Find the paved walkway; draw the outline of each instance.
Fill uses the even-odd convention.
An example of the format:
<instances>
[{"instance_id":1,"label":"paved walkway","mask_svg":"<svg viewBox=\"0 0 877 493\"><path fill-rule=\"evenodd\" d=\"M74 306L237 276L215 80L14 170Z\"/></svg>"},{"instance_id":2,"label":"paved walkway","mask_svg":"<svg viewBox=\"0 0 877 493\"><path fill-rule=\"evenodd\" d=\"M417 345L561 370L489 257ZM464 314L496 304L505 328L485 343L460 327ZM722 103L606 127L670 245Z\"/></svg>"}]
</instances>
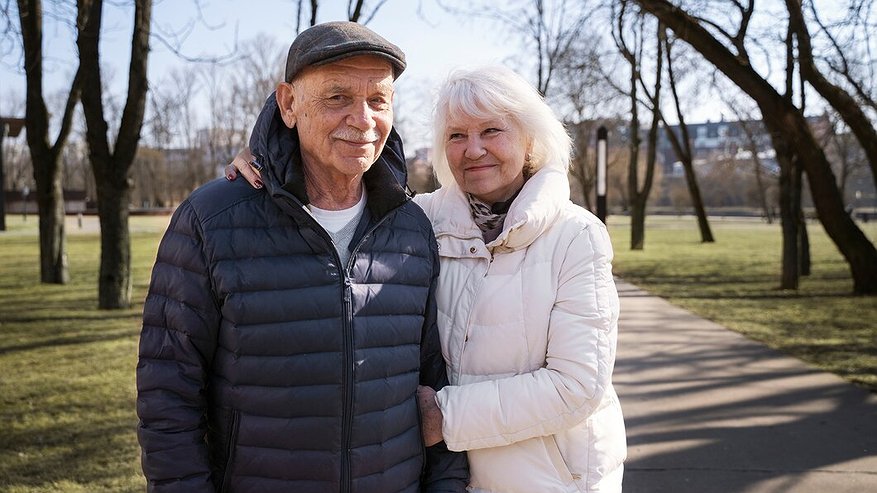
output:
<instances>
[{"instance_id":1,"label":"paved walkway","mask_svg":"<svg viewBox=\"0 0 877 493\"><path fill-rule=\"evenodd\" d=\"M856 493L877 492L877 396L811 367L674 306L627 283L618 282L621 301L620 339L614 380L625 413L629 445L623 493L788 493Z\"/></svg>"}]
</instances>

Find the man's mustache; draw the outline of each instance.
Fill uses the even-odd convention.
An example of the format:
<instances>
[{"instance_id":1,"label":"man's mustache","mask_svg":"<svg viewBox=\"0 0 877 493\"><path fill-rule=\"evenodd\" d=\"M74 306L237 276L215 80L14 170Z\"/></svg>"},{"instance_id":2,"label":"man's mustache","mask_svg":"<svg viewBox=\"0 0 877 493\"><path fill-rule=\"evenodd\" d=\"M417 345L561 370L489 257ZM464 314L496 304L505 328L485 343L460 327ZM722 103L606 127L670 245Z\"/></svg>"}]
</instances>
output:
<instances>
[{"instance_id":1,"label":"man's mustache","mask_svg":"<svg viewBox=\"0 0 877 493\"><path fill-rule=\"evenodd\" d=\"M354 128L349 127L337 131L332 134L332 138L358 143L369 143L379 141L380 135L374 129L364 132Z\"/></svg>"}]
</instances>

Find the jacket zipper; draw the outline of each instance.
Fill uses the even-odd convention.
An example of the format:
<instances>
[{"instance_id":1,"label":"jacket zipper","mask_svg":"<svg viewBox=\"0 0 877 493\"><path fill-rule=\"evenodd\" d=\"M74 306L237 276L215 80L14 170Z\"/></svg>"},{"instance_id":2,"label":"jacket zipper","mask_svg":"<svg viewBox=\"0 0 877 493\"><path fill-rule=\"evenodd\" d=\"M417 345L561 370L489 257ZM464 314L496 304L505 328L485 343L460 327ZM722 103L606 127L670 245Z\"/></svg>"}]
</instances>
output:
<instances>
[{"instance_id":1,"label":"jacket zipper","mask_svg":"<svg viewBox=\"0 0 877 493\"><path fill-rule=\"evenodd\" d=\"M354 390L354 353L352 290L352 285L349 273L355 261L355 257L361 246L378 227L386 221L390 213L386 214L365 233L352 251L348 259L347 266L341 266L340 258L333 242L329 239L343 278L344 287L343 304L345 310L343 324L344 376L344 384L342 438L343 449L341 459L341 482L342 492L350 492L352 484L350 458L350 447L352 431Z\"/></svg>"},{"instance_id":2,"label":"jacket zipper","mask_svg":"<svg viewBox=\"0 0 877 493\"><path fill-rule=\"evenodd\" d=\"M328 232L310 215L310 219L317 227L320 234L330 247L331 253L335 258L337 267L342 280L342 304L343 308L342 329L343 372L342 421L342 440L340 482L340 491L345 493L351 491L350 450L351 435L353 416L353 385L354 379L353 362L352 305L352 288L349 276L347 274L353 254L348 261L348 267L343 266L335 244Z\"/></svg>"}]
</instances>

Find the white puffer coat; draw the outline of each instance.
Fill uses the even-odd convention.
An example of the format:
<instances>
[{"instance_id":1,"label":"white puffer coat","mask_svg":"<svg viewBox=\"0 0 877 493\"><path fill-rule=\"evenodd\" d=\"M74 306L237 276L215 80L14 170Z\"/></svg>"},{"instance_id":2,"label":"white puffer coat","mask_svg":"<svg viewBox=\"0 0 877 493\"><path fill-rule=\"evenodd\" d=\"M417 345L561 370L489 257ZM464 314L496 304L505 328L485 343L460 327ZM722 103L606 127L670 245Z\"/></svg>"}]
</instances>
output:
<instances>
[{"instance_id":1,"label":"white puffer coat","mask_svg":"<svg viewBox=\"0 0 877 493\"><path fill-rule=\"evenodd\" d=\"M501 236L486 245L472 218L465 195L455 184L414 198L432 220L439 246L441 269L437 298L442 347L452 385L438 392L438 401L444 417L443 436L450 450L468 450L471 472L470 491L487 493L620 492L626 444L622 413L611 379L615 360L619 304L611 270L612 250L606 228L596 217L569 201L569 184L565 173L544 168L529 179L509 210Z\"/></svg>"}]
</instances>

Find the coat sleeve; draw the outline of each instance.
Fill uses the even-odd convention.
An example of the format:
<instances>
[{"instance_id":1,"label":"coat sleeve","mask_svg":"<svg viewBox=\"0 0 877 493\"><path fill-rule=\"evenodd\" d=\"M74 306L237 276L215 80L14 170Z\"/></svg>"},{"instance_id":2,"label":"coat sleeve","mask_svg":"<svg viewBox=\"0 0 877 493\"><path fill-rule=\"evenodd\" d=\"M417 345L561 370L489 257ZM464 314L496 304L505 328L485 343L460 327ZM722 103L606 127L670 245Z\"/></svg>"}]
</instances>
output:
<instances>
[{"instance_id":1,"label":"coat sleeve","mask_svg":"<svg viewBox=\"0 0 877 493\"><path fill-rule=\"evenodd\" d=\"M421 483L421 491L429 493L465 493L469 480L469 471L467 458L465 452L451 452L443 441L426 449L426 464ZM420 384L431 387L437 391L448 385L446 367L442 354L437 325L437 313L435 293L439 270L439 262L435 240L431 239L434 267L421 339L421 361Z\"/></svg>"},{"instance_id":2,"label":"coat sleeve","mask_svg":"<svg viewBox=\"0 0 877 493\"><path fill-rule=\"evenodd\" d=\"M501 446L536 437L551 435L572 427L586 419L597 409L610 385L615 358L619 304L611 269L612 251L607 232L602 225L591 224L585 227L568 245L560 267L554 302L547 325L547 349L544 366L532 372L499 379L458 386L450 386L438 392L438 401L443 414L443 436L450 450L468 450Z\"/></svg>"},{"instance_id":3,"label":"coat sleeve","mask_svg":"<svg viewBox=\"0 0 877 493\"><path fill-rule=\"evenodd\" d=\"M202 247L201 231L194 211L187 201L177 209L160 244L144 309L137 370L137 411L139 418L138 437L142 452L141 461L149 492L209 493L214 491L206 441L206 389L208 369L215 350L219 313L209 278L208 267Z\"/></svg>"}]
</instances>

